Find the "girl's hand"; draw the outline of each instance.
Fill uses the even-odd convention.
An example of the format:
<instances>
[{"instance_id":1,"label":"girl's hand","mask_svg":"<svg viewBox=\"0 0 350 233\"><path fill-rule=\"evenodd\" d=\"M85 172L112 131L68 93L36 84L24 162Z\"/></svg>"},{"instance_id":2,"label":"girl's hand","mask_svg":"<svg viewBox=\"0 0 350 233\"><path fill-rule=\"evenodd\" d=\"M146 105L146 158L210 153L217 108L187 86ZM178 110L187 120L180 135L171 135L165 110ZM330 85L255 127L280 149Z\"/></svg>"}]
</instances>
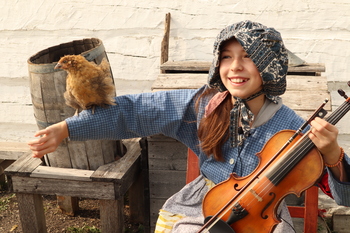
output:
<instances>
[{"instance_id":1,"label":"girl's hand","mask_svg":"<svg viewBox=\"0 0 350 233\"><path fill-rule=\"evenodd\" d=\"M56 124L50 126L45 129L39 131L33 136L37 137L41 137L36 139L29 142L28 143L29 147L32 151L33 153L33 157L40 158L41 158L46 154L55 151L62 141L69 136L68 133L68 129L67 125L65 121L63 121Z\"/></svg>"},{"instance_id":2,"label":"girl's hand","mask_svg":"<svg viewBox=\"0 0 350 233\"><path fill-rule=\"evenodd\" d=\"M316 146L323 156L324 158L325 163L330 164L335 164L338 160L341 152L337 140L338 133L338 129L333 125L322 119L317 117L311 122L312 130L311 128L311 133L309 135L310 138Z\"/></svg>"},{"instance_id":3,"label":"girl's hand","mask_svg":"<svg viewBox=\"0 0 350 233\"><path fill-rule=\"evenodd\" d=\"M316 146L320 152L323 156L324 163L330 165L337 164L339 160L341 153L342 153L337 141L338 129L333 125L322 119L317 117L310 123L312 127L310 132L309 137ZM338 180L347 181L347 177L345 176L345 172L343 166L329 167L333 174Z\"/></svg>"}]
</instances>

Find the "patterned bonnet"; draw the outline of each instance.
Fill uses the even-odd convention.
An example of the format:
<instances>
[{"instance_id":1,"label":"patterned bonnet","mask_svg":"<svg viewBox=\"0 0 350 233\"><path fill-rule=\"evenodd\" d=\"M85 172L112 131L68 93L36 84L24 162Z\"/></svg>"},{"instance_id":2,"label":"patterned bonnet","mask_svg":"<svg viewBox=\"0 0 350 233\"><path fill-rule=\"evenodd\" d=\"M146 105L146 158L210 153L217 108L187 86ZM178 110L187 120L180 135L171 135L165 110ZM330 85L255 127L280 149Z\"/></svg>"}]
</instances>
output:
<instances>
[{"instance_id":1,"label":"patterned bonnet","mask_svg":"<svg viewBox=\"0 0 350 233\"><path fill-rule=\"evenodd\" d=\"M228 40L234 38L238 41L254 63L260 73L263 83L263 90L246 99L242 99L238 97L234 97L236 101L231 111L230 136L231 145L234 147L242 144L245 138L249 136L250 127L250 123L254 120L254 116L245 102L263 94L274 103L277 103L278 96L283 94L286 89L286 76L288 68L288 56L287 51L283 43L280 33L273 28L269 28L259 23L248 21L242 21L224 28L219 34L216 39L213 52L214 58L209 71L208 84L211 88L215 88L222 92L227 90L221 80L219 70L221 45ZM242 128L238 129L238 121L241 122Z\"/></svg>"}]
</instances>

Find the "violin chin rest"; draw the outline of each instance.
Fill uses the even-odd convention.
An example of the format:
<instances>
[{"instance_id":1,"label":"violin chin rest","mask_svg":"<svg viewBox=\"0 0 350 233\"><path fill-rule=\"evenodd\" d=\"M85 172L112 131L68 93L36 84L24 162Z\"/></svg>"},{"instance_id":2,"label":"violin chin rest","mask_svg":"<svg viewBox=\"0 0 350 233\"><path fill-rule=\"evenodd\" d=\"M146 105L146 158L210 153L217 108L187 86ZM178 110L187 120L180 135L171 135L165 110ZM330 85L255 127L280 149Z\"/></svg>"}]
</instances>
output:
<instances>
[{"instance_id":1,"label":"violin chin rest","mask_svg":"<svg viewBox=\"0 0 350 233\"><path fill-rule=\"evenodd\" d=\"M209 229L209 232L212 233L235 233L235 231L224 221L220 219L215 223L215 225ZM207 216L204 221L205 223L211 219L212 219L212 216Z\"/></svg>"}]
</instances>

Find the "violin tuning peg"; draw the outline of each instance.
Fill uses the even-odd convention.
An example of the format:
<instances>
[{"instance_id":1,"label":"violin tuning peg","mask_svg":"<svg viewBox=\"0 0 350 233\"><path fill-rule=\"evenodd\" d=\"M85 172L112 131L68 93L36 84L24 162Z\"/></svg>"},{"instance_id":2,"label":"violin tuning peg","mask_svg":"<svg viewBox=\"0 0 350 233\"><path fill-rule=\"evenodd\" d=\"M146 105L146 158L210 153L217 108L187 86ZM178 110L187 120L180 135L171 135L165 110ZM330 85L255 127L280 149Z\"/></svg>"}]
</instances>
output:
<instances>
[{"instance_id":1,"label":"violin tuning peg","mask_svg":"<svg viewBox=\"0 0 350 233\"><path fill-rule=\"evenodd\" d=\"M350 81L348 81L347 84L350 88Z\"/></svg>"},{"instance_id":2,"label":"violin tuning peg","mask_svg":"<svg viewBox=\"0 0 350 233\"><path fill-rule=\"evenodd\" d=\"M343 89L338 89L338 91L339 95L345 98L346 100L348 97L345 92L346 91L341 90ZM350 81L347 83L350 84Z\"/></svg>"}]
</instances>

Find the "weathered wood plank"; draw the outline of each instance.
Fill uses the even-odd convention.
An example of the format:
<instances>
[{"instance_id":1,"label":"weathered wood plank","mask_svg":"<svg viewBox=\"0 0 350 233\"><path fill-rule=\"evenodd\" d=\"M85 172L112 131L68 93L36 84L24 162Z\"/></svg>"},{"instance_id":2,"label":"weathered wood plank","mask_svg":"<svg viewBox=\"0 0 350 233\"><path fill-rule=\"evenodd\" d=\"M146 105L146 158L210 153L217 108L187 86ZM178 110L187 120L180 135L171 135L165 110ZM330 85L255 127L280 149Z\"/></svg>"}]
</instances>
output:
<instances>
[{"instance_id":1,"label":"weathered wood plank","mask_svg":"<svg viewBox=\"0 0 350 233\"><path fill-rule=\"evenodd\" d=\"M130 222L137 223L144 223L149 221L147 220L146 219L147 214L146 212L146 208L149 212L149 209L144 207L149 204L145 204L147 203L145 202L150 200L146 200L144 191L145 189L144 180L142 176L140 175L137 179L131 186L128 193L129 200L130 204L129 203L130 218Z\"/></svg>"},{"instance_id":2,"label":"weathered wood plank","mask_svg":"<svg viewBox=\"0 0 350 233\"><path fill-rule=\"evenodd\" d=\"M43 178L48 178L64 180L68 180L87 181L92 181L90 178L94 171L90 170L75 169L69 168L50 167L46 166L39 166L31 173L30 177Z\"/></svg>"},{"instance_id":3,"label":"weathered wood plank","mask_svg":"<svg viewBox=\"0 0 350 233\"><path fill-rule=\"evenodd\" d=\"M307 76L291 75L287 75L287 91L294 90L311 90L323 92L328 92L327 83L327 78L324 76Z\"/></svg>"},{"instance_id":4,"label":"weathered wood plank","mask_svg":"<svg viewBox=\"0 0 350 233\"><path fill-rule=\"evenodd\" d=\"M124 212L123 214L124 207L124 203L123 198L121 198L117 200L100 200L100 216L101 222L102 232L107 233L111 233L124 232Z\"/></svg>"},{"instance_id":5,"label":"weathered wood plank","mask_svg":"<svg viewBox=\"0 0 350 233\"><path fill-rule=\"evenodd\" d=\"M148 137L147 136L147 140L149 143L155 141L155 142L162 141L175 142L179 142L175 139L170 137L165 136L162 134L158 134L156 135L152 135Z\"/></svg>"},{"instance_id":6,"label":"weathered wood plank","mask_svg":"<svg viewBox=\"0 0 350 233\"><path fill-rule=\"evenodd\" d=\"M79 200L77 197L63 196L57 196L57 202L58 206L61 211L61 213L70 216L74 216L75 214L79 209Z\"/></svg>"},{"instance_id":7,"label":"weathered wood plank","mask_svg":"<svg viewBox=\"0 0 350 233\"><path fill-rule=\"evenodd\" d=\"M162 64L168 61L169 45L170 29L170 25L171 19L170 21L171 16L170 13L167 13L165 17L165 21L164 34L161 44L161 51L160 64Z\"/></svg>"},{"instance_id":8,"label":"weathered wood plank","mask_svg":"<svg viewBox=\"0 0 350 233\"><path fill-rule=\"evenodd\" d=\"M173 89L196 89L202 86L207 83L207 74L185 73L181 73L183 74L159 74L157 79L155 81L151 87L152 91L164 90Z\"/></svg>"},{"instance_id":9,"label":"weathered wood plank","mask_svg":"<svg viewBox=\"0 0 350 233\"><path fill-rule=\"evenodd\" d=\"M21 176L28 176L40 165L42 165L42 161L41 160L37 158L33 158L31 152L28 152L21 157L15 162L5 169L5 174L12 176L14 175Z\"/></svg>"},{"instance_id":10,"label":"weathered wood plank","mask_svg":"<svg viewBox=\"0 0 350 233\"><path fill-rule=\"evenodd\" d=\"M313 72L317 73L321 72L325 72L325 65L322 63L306 63L306 64L299 66L289 66L288 69L288 73L313 73Z\"/></svg>"},{"instance_id":11,"label":"weathered wood plank","mask_svg":"<svg viewBox=\"0 0 350 233\"><path fill-rule=\"evenodd\" d=\"M201 71L206 72L204 71L209 71L211 63L211 61L192 61L188 60L190 61L168 61L162 64L161 63L160 69L163 71ZM318 63L310 63L300 66L289 66L288 68L288 72L325 72L325 68L324 64Z\"/></svg>"},{"instance_id":12,"label":"weathered wood plank","mask_svg":"<svg viewBox=\"0 0 350 233\"><path fill-rule=\"evenodd\" d=\"M43 125L46 121L46 117L44 111L43 112L44 106L43 99L41 91L41 74L37 74L29 72L30 80L30 85L31 97L33 105L33 109L35 118L36 118L39 129L43 129L47 126Z\"/></svg>"},{"instance_id":13,"label":"weathered wood plank","mask_svg":"<svg viewBox=\"0 0 350 233\"><path fill-rule=\"evenodd\" d=\"M44 107L43 111L45 112L46 122L49 125L55 123L60 122L61 118L60 116L61 112L60 108L62 105L62 103L59 103L56 97L56 90L55 85L54 76L56 72L52 73L50 73L40 74L43 76L40 78L41 86L41 92L43 103L43 107Z\"/></svg>"},{"instance_id":14,"label":"weathered wood plank","mask_svg":"<svg viewBox=\"0 0 350 233\"><path fill-rule=\"evenodd\" d=\"M282 96L283 102L286 105L292 109L296 111L301 111L306 110L313 111L317 109L323 102L326 98L330 100L330 96L329 93L325 92L321 92L313 91L309 90L311 91L288 91ZM325 107L326 110L331 110L331 105L327 104Z\"/></svg>"},{"instance_id":15,"label":"weathered wood plank","mask_svg":"<svg viewBox=\"0 0 350 233\"><path fill-rule=\"evenodd\" d=\"M179 74L178 73L174 74L160 74L152 86L153 91L173 89L195 89L199 88L207 83L207 74L189 73L183 73ZM326 77L322 76L307 76L291 75L287 75L287 90L310 90L327 91L327 81Z\"/></svg>"},{"instance_id":16,"label":"weathered wood plank","mask_svg":"<svg viewBox=\"0 0 350 233\"><path fill-rule=\"evenodd\" d=\"M72 168L72 165L70 157L69 149L68 149L67 145L69 142L67 138L65 138L57 148L55 152L50 153L46 155L48 158L49 162L49 166L56 167L68 168Z\"/></svg>"},{"instance_id":17,"label":"weathered wood plank","mask_svg":"<svg viewBox=\"0 0 350 233\"><path fill-rule=\"evenodd\" d=\"M102 150L102 141L86 141L84 143L86 150L86 154L90 170L94 170L98 169L98 167L105 164L103 155L101 154Z\"/></svg>"},{"instance_id":18,"label":"weathered wood plank","mask_svg":"<svg viewBox=\"0 0 350 233\"><path fill-rule=\"evenodd\" d=\"M138 178L129 189L128 194L129 198L130 218L130 222L135 223L141 223L144 227L144 233L150 233L150 203L149 186L148 151L148 147L147 138L142 138L139 142L141 149L141 173Z\"/></svg>"},{"instance_id":19,"label":"weathered wood plank","mask_svg":"<svg viewBox=\"0 0 350 233\"><path fill-rule=\"evenodd\" d=\"M44 194L51 195L68 196L88 198L104 199L111 200L116 198L114 184L110 182L102 182L67 180L60 180L48 178L21 177L17 176L12 176L13 192L20 193Z\"/></svg>"},{"instance_id":20,"label":"weathered wood plank","mask_svg":"<svg viewBox=\"0 0 350 233\"><path fill-rule=\"evenodd\" d=\"M14 142L0 142L0 159L9 160L16 160L18 159L26 153L30 152L29 151L28 145L26 143Z\"/></svg>"},{"instance_id":21,"label":"weathered wood plank","mask_svg":"<svg viewBox=\"0 0 350 233\"><path fill-rule=\"evenodd\" d=\"M171 142L167 141L153 141L149 143L149 170L175 170L186 171L187 151L187 147L183 144L179 142L175 141Z\"/></svg>"},{"instance_id":22,"label":"weathered wood plank","mask_svg":"<svg viewBox=\"0 0 350 233\"><path fill-rule=\"evenodd\" d=\"M99 165L101 165L106 164L115 161L115 157L117 153L117 143L121 143L120 141L106 140L102 141L101 142L101 150L103 155L104 163Z\"/></svg>"},{"instance_id":23,"label":"weathered wood plank","mask_svg":"<svg viewBox=\"0 0 350 233\"><path fill-rule=\"evenodd\" d=\"M155 226L158 217L159 211L167 199L168 198L152 198L151 203L151 207L150 211L151 215L150 218L151 226ZM154 230L150 232L154 232Z\"/></svg>"},{"instance_id":24,"label":"weathered wood plank","mask_svg":"<svg viewBox=\"0 0 350 233\"><path fill-rule=\"evenodd\" d=\"M67 72L63 70L60 70L51 74L54 76L54 83L55 87L56 95L57 102L61 104L60 108L61 110L59 117L60 117L60 121L62 121L67 118L74 115L75 111L73 108L65 104L65 101L64 94L66 90L66 80Z\"/></svg>"},{"instance_id":25,"label":"weathered wood plank","mask_svg":"<svg viewBox=\"0 0 350 233\"><path fill-rule=\"evenodd\" d=\"M163 158L151 158L149 162L149 165L150 169L155 170L162 170L166 169L180 171L186 171L186 159L172 159L170 160L165 157ZM181 146L183 145L181 144L180 144ZM179 154L181 154L180 152Z\"/></svg>"},{"instance_id":26,"label":"weathered wood plank","mask_svg":"<svg viewBox=\"0 0 350 233\"><path fill-rule=\"evenodd\" d=\"M168 61L162 64L161 63L160 69L164 71L209 71L211 63L212 62L204 61Z\"/></svg>"},{"instance_id":27,"label":"weathered wood plank","mask_svg":"<svg viewBox=\"0 0 350 233\"><path fill-rule=\"evenodd\" d=\"M101 166L90 176L93 181L104 182L113 182L115 186L115 195L116 197L124 195L133 183L137 178L140 173L140 169L141 163L140 165L141 155L141 149L138 143L139 139L132 139L130 140L126 140L127 153L120 159L114 162Z\"/></svg>"},{"instance_id":28,"label":"weathered wood plank","mask_svg":"<svg viewBox=\"0 0 350 233\"><path fill-rule=\"evenodd\" d=\"M334 232L341 233L345 233L349 232L350 224L350 216L346 214L344 214L334 213L332 218L333 222L333 228Z\"/></svg>"},{"instance_id":29,"label":"weathered wood plank","mask_svg":"<svg viewBox=\"0 0 350 233\"><path fill-rule=\"evenodd\" d=\"M318 76L309 76L287 75L287 90L283 96L282 94L282 99L287 106L296 111L313 111L319 107L322 102L326 99L330 99L330 95L327 89L327 82L326 77ZM167 90L178 89L191 89L198 88L205 84L207 78L207 74L161 74L157 79L153 85L152 88L153 91ZM327 111L331 110L331 105L329 104L324 107Z\"/></svg>"},{"instance_id":30,"label":"weathered wood plank","mask_svg":"<svg viewBox=\"0 0 350 233\"><path fill-rule=\"evenodd\" d=\"M149 172L150 186L150 197L153 198L167 198L169 197L181 189L186 183L186 172L184 171L177 171L173 170L169 171L165 170L150 170Z\"/></svg>"},{"instance_id":31,"label":"weathered wood plank","mask_svg":"<svg viewBox=\"0 0 350 233\"><path fill-rule=\"evenodd\" d=\"M6 177L4 171L7 167L11 165L15 160L6 160L0 159L0 189L2 189L2 185L4 185L6 181Z\"/></svg>"},{"instance_id":32,"label":"weathered wood plank","mask_svg":"<svg viewBox=\"0 0 350 233\"><path fill-rule=\"evenodd\" d=\"M70 157L71 158L72 168L84 169L87 170L89 169L89 165L88 160L86 154L87 153L86 151L85 142L81 141L69 141L68 144L67 144ZM103 155L98 155L101 156Z\"/></svg>"},{"instance_id":33,"label":"weathered wood plank","mask_svg":"<svg viewBox=\"0 0 350 233\"><path fill-rule=\"evenodd\" d=\"M30 194L18 193L16 195L18 203L19 212L22 226L22 229L23 233L31 233L35 232L42 233L46 233L47 231L44 212L43 201L41 195L34 194Z\"/></svg>"}]
</instances>

